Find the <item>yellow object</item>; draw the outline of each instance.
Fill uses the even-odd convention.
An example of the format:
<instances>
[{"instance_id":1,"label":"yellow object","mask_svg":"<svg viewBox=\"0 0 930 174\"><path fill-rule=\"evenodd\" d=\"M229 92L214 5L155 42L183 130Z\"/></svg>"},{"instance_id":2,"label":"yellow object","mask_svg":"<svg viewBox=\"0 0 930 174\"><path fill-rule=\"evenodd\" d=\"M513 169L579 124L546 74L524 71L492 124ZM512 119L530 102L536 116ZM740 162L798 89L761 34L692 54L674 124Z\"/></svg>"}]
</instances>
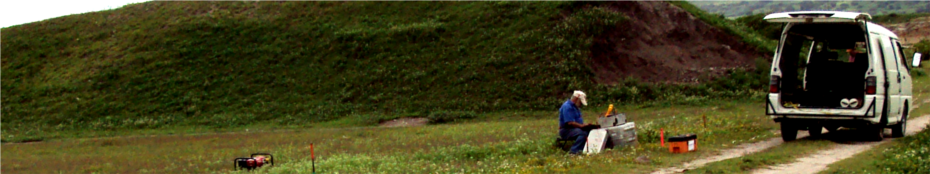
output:
<instances>
[{"instance_id":1,"label":"yellow object","mask_svg":"<svg viewBox=\"0 0 930 174\"><path fill-rule=\"evenodd\" d=\"M604 116L605 117L609 116L609 114L613 111L614 107L613 104L610 104L608 109Z\"/></svg>"}]
</instances>

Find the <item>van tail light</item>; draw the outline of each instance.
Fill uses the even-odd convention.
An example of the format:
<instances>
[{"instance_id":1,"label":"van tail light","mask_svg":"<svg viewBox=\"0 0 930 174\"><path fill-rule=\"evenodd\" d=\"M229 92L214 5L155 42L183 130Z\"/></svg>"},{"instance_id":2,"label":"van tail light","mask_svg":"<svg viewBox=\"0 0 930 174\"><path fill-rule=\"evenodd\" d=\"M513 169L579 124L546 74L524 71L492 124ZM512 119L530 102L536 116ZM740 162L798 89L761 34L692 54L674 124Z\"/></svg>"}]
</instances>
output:
<instances>
[{"instance_id":1,"label":"van tail light","mask_svg":"<svg viewBox=\"0 0 930 174\"><path fill-rule=\"evenodd\" d=\"M874 76L869 76L866 78L866 82L865 93L868 94L875 94L876 92L876 77Z\"/></svg>"},{"instance_id":2,"label":"van tail light","mask_svg":"<svg viewBox=\"0 0 930 174\"><path fill-rule=\"evenodd\" d=\"M770 83L770 93L778 93L779 91L780 81L780 77L778 76L771 76Z\"/></svg>"}]
</instances>

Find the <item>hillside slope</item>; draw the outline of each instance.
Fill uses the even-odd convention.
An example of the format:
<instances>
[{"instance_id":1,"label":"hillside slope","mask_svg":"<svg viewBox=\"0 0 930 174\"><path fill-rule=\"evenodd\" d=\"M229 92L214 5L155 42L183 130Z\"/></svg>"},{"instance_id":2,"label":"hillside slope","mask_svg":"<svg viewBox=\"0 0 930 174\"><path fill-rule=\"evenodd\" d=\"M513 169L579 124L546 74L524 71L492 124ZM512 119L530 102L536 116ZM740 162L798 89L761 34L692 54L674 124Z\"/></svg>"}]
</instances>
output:
<instances>
[{"instance_id":1,"label":"hillside slope","mask_svg":"<svg viewBox=\"0 0 930 174\"><path fill-rule=\"evenodd\" d=\"M687 68L723 68L750 67L764 45L742 45L734 42L753 34L722 21L701 24L709 15L701 13L696 17L681 10L696 10L693 6L678 9L662 2L219 2L146 2L112 10L67 16L3 29L2 92L4 131L25 132L42 129L93 129L146 128L183 124L226 127L263 122L279 124L297 124L330 120L350 115L369 114L374 119L377 115L406 113L419 114L445 110L478 112L522 109L553 109L573 89L588 89L592 101L638 101L687 96L745 97L747 86L761 87L766 80L743 75L750 82L733 80L697 87L655 86L619 80L631 76L653 81L680 80L672 78L653 80L632 74L657 67L680 68L658 64L636 65L642 69L618 70L604 67L601 61L629 58L624 54L595 54L600 49L627 46L622 36L641 43L618 53L629 53L642 60L667 58L657 63L692 62L698 64ZM684 33L667 28L676 22L667 19L691 21ZM683 35L703 39L701 43L669 41ZM648 30L649 35L636 35L628 31ZM628 15L642 10L653 10L647 15ZM667 56L690 56L686 60ZM732 50L723 48L722 44L731 45ZM636 4L634 9L621 9ZM706 44L712 47L691 47ZM679 51L664 54L669 49Z\"/></svg>"},{"instance_id":2,"label":"hillside slope","mask_svg":"<svg viewBox=\"0 0 930 174\"><path fill-rule=\"evenodd\" d=\"M886 27L897 34L901 40L903 45L909 46L913 45L923 40L930 40L930 14L924 13L926 14L913 14L913 16L920 16L918 17L914 17L905 21L892 21L881 23L880 24Z\"/></svg>"},{"instance_id":3,"label":"hillside slope","mask_svg":"<svg viewBox=\"0 0 930 174\"><path fill-rule=\"evenodd\" d=\"M805 0L801 1L690 1L708 12L722 14L729 17L735 17L761 13L767 13L791 11L816 10L843 11L852 11L869 13L873 15L917 13L925 13L930 12L930 2L924 1L817 1Z\"/></svg>"}]
</instances>

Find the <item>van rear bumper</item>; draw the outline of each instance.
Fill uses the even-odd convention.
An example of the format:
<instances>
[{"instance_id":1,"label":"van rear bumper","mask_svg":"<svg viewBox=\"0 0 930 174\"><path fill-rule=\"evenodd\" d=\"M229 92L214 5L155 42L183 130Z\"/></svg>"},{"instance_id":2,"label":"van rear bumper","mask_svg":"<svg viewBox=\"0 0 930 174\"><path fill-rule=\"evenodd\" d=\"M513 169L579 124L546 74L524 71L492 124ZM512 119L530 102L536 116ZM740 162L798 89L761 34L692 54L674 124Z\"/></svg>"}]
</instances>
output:
<instances>
[{"instance_id":1,"label":"van rear bumper","mask_svg":"<svg viewBox=\"0 0 930 174\"><path fill-rule=\"evenodd\" d=\"M773 119L776 122L784 122L789 123L795 125L807 125L828 126L832 126L852 128L864 127L873 126L878 124L878 122L872 119L856 118L852 117L834 118L827 119L819 118L812 118L808 117L796 118L786 116L784 117L777 117ZM808 130L806 126L802 126L801 129L804 130Z\"/></svg>"},{"instance_id":2,"label":"van rear bumper","mask_svg":"<svg viewBox=\"0 0 930 174\"><path fill-rule=\"evenodd\" d=\"M880 114L881 106L877 103L881 103L885 100L880 96L868 96L864 102L865 105L858 109L829 109L807 108L793 108L781 106L778 102L778 94L771 94L766 99L765 113L777 121L781 120L790 119L824 120L868 120L876 123Z\"/></svg>"}]
</instances>

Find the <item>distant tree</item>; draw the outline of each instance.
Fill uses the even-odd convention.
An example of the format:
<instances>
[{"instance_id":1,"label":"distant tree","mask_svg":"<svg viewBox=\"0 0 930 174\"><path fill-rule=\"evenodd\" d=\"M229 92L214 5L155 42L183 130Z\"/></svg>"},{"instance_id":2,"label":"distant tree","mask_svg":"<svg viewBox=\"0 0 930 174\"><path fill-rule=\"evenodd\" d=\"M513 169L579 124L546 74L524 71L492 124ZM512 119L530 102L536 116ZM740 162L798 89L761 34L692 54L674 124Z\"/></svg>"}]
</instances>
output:
<instances>
[{"instance_id":1,"label":"distant tree","mask_svg":"<svg viewBox=\"0 0 930 174\"><path fill-rule=\"evenodd\" d=\"M815 7L813 3L814 2L808 1L803 1L805 2L801 2L797 5L799 5L800 10L813 10Z\"/></svg>"}]
</instances>

